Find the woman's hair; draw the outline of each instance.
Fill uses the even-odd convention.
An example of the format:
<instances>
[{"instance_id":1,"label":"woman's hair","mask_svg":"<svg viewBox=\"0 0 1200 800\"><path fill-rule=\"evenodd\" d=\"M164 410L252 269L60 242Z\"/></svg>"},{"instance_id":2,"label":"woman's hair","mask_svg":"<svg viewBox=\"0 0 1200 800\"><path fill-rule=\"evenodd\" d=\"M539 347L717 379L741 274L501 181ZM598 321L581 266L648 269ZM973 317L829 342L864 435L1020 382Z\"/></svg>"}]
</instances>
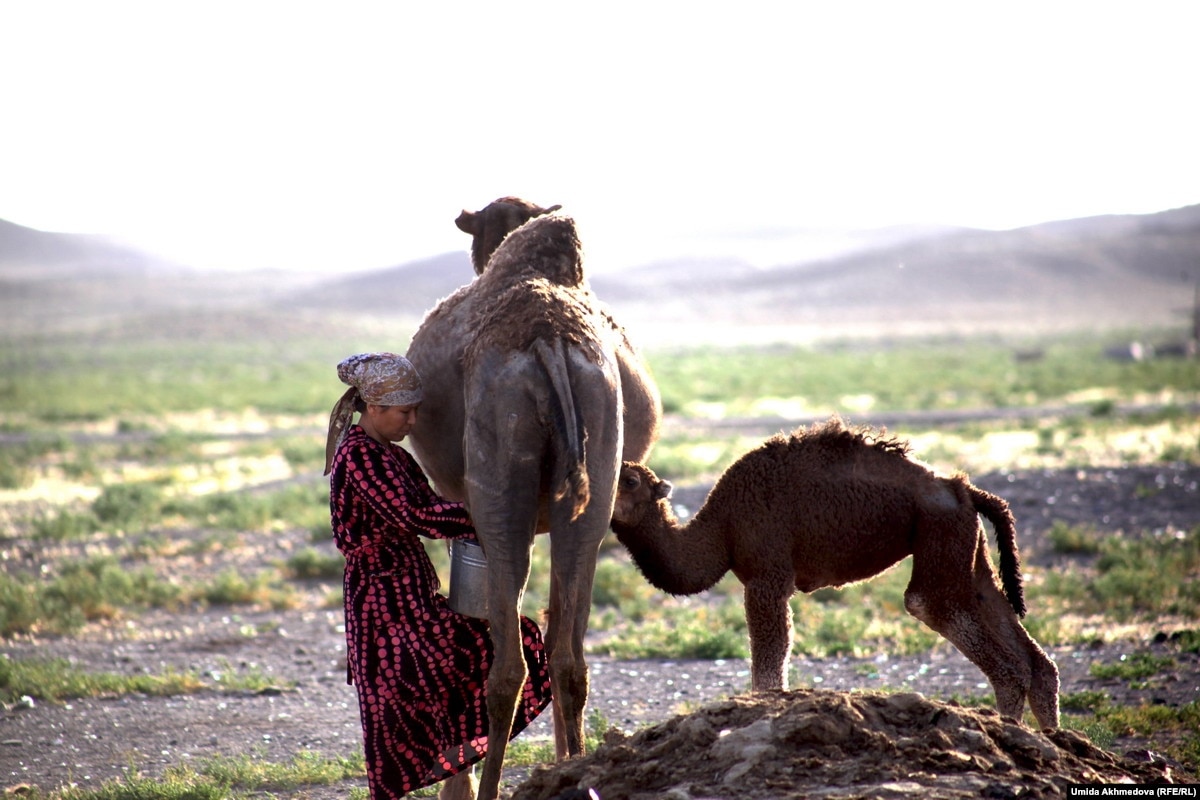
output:
<instances>
[{"instance_id":1,"label":"woman's hair","mask_svg":"<svg viewBox=\"0 0 1200 800\"><path fill-rule=\"evenodd\" d=\"M354 410L359 413L362 413L366 411L367 404L362 398L361 396L356 396L354 399Z\"/></svg>"}]
</instances>

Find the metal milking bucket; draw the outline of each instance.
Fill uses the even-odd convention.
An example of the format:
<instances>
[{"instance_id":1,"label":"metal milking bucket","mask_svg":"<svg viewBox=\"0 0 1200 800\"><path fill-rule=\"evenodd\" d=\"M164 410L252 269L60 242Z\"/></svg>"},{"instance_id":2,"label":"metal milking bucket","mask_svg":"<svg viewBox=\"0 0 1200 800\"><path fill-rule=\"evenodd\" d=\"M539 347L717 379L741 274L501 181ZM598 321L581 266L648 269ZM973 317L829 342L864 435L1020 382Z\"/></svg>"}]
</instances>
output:
<instances>
[{"instance_id":1,"label":"metal milking bucket","mask_svg":"<svg viewBox=\"0 0 1200 800\"><path fill-rule=\"evenodd\" d=\"M462 614L479 618L487 618L487 561L482 547L476 542L453 539L450 543L450 584L448 598L448 603L451 609Z\"/></svg>"}]
</instances>

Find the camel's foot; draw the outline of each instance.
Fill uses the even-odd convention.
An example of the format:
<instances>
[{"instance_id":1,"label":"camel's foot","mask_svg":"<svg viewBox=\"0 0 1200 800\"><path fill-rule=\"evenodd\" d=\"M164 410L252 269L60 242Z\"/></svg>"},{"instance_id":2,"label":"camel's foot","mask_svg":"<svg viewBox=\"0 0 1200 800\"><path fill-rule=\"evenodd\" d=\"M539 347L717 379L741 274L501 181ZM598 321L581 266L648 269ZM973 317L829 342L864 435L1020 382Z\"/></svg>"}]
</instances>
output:
<instances>
[{"instance_id":1,"label":"camel's foot","mask_svg":"<svg viewBox=\"0 0 1200 800\"><path fill-rule=\"evenodd\" d=\"M444 782L438 794L439 800L476 800L477 784L474 773L474 767L470 768L451 777Z\"/></svg>"}]
</instances>

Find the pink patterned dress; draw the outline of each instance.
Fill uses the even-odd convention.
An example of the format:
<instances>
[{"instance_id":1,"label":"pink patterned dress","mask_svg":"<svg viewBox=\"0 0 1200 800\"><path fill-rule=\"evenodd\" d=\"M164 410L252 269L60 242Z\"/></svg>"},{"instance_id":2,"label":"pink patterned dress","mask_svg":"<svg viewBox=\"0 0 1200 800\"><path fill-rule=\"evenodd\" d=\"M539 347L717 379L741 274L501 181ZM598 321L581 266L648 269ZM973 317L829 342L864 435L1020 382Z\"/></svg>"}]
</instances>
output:
<instances>
[{"instance_id":1,"label":"pink patterned dress","mask_svg":"<svg viewBox=\"0 0 1200 800\"><path fill-rule=\"evenodd\" d=\"M349 681L357 687L371 800L391 798L446 779L487 755L486 677L494 654L486 621L458 614L449 609L435 570L417 535L440 539L474 536L465 507L438 497L414 458L400 446L377 443L357 425L350 427L333 460L331 475L331 514L334 540L345 557L344 593ZM525 728L551 702L550 680L541 634L534 621L522 616L528 678L514 719L513 736Z\"/></svg>"}]
</instances>

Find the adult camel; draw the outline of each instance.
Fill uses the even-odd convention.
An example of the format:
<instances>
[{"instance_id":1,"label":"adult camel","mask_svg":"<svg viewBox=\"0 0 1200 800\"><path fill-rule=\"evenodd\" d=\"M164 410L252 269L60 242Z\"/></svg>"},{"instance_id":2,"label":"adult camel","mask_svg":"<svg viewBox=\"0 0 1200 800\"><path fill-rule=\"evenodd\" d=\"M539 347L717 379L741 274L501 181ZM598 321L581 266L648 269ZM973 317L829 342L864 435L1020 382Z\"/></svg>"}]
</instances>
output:
<instances>
[{"instance_id":1,"label":"adult camel","mask_svg":"<svg viewBox=\"0 0 1200 800\"><path fill-rule=\"evenodd\" d=\"M597 551L609 525L623 446L622 387L618 353L623 341L583 279L582 252L573 220L561 215L541 215L511 232L488 261L483 275L442 302L427 317L407 352L425 381L424 417L411 442L442 494L467 502L489 562L487 598L495 654L488 685L489 751L480 780L479 798L495 798L518 695L525 679L518 618L535 534L553 529L549 618L545 637L553 687L556 748L559 758L581 754L588 679L583 651Z\"/></svg>"},{"instance_id":2,"label":"adult camel","mask_svg":"<svg viewBox=\"0 0 1200 800\"><path fill-rule=\"evenodd\" d=\"M461 446L465 410L462 390L464 379L462 364L464 344L472 334L473 309L482 295L476 281L462 287L432 309L410 343L407 355L422 376L424 393L430 402L422 404L421 423L409 438L416 455L442 495L454 500L466 500L463 454ZM623 460L645 462L658 435L662 414L661 399L647 364L603 303L591 294L590 307L603 316L615 339L617 361L620 374L624 431ZM492 256L506 236L530 220L561 209L557 204L546 208L520 198L509 196L497 199L478 212L463 211L456 220L457 228L472 236L471 259L475 274L483 276Z\"/></svg>"}]
</instances>

